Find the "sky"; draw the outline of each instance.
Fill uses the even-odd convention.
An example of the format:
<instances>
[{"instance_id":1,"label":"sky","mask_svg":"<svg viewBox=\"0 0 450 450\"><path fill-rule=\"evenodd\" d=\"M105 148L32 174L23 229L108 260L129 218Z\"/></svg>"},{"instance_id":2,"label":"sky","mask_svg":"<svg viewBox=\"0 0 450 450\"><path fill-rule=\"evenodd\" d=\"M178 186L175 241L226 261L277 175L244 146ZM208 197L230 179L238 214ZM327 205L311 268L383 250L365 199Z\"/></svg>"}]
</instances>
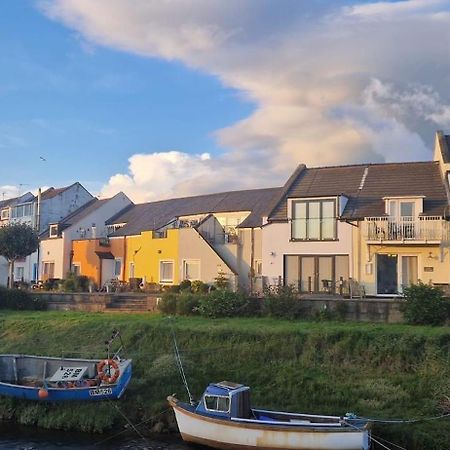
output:
<instances>
[{"instance_id":1,"label":"sky","mask_svg":"<svg viewBox=\"0 0 450 450\"><path fill-rule=\"evenodd\" d=\"M79 181L94 194L104 198L123 190L135 202L230 190L278 186L283 184L299 163L315 166L432 159L435 130L450 131L450 0L417 0L388 2L315 0L2 0L0 30L0 200L45 186L60 187Z\"/></svg>"}]
</instances>

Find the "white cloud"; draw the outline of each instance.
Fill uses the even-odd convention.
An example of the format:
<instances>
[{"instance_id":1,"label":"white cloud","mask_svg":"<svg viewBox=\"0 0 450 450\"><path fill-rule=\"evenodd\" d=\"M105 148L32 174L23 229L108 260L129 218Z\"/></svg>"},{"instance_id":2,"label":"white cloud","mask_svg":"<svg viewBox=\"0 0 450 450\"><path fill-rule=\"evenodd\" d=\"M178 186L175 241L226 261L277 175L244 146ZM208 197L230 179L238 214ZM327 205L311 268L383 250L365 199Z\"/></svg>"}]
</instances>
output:
<instances>
[{"instance_id":1,"label":"white cloud","mask_svg":"<svg viewBox=\"0 0 450 450\"><path fill-rule=\"evenodd\" d=\"M18 186L8 185L3 185L1 186L0 187L0 201L12 198L17 197L20 195L20 189Z\"/></svg>"},{"instance_id":2,"label":"white cloud","mask_svg":"<svg viewBox=\"0 0 450 450\"><path fill-rule=\"evenodd\" d=\"M133 191L138 198L152 198L161 195L179 195L230 188L280 184L299 162L315 165L376 161L427 159L431 157L431 145L435 127L450 127L450 99L448 89L450 78L450 61L447 57L450 28L449 0L420 0L347 4L331 1L328 5L292 0L227 0L153 0L47 0L41 3L42 10L52 19L61 21L78 32L91 44L103 45L151 57L180 60L185 64L216 76L226 85L237 89L256 103L255 111L244 120L216 132L217 139L226 150L223 155L207 159L178 152L164 152L136 155L130 159L129 173L112 176L106 190L114 188ZM158 187L151 182L158 179Z\"/></svg>"}]
</instances>

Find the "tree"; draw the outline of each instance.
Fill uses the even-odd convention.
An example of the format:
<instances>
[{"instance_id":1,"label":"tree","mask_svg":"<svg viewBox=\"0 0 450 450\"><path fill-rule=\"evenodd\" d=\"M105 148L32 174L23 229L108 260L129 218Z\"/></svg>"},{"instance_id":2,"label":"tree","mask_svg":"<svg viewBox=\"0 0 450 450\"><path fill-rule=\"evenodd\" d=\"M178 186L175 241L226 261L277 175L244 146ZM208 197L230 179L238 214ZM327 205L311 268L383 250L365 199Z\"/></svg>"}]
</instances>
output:
<instances>
[{"instance_id":1,"label":"tree","mask_svg":"<svg viewBox=\"0 0 450 450\"><path fill-rule=\"evenodd\" d=\"M13 282L14 264L17 259L26 257L37 250L39 243L37 232L31 227L29 225L17 223L18 224L10 224L0 228L0 256L5 257L9 265L9 287L13 287Z\"/></svg>"}]
</instances>

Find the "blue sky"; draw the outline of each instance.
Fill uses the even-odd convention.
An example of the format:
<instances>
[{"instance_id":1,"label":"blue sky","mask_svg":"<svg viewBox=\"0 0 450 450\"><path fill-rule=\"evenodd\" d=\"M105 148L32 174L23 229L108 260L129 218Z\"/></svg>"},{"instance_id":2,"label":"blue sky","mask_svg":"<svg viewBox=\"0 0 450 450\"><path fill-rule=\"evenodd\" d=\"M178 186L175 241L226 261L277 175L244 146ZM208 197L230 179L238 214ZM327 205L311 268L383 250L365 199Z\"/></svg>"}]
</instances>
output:
<instances>
[{"instance_id":1,"label":"blue sky","mask_svg":"<svg viewBox=\"0 0 450 450\"><path fill-rule=\"evenodd\" d=\"M392 161L426 160L432 157L434 133L439 128L450 132L450 62L448 44L450 40L450 0L372 1L224 0L36 0L4 0L0 17L0 156L0 193L9 196L41 186L62 186L78 180L94 193L107 197L123 189L135 202L232 189L280 186L300 162L310 166Z\"/></svg>"},{"instance_id":2,"label":"blue sky","mask_svg":"<svg viewBox=\"0 0 450 450\"><path fill-rule=\"evenodd\" d=\"M128 157L136 153L156 150L161 151L181 148L188 153L216 153L220 151L211 132L232 123L248 114L252 108L251 102L242 100L234 89L226 88L214 77L196 70L189 69L179 62L169 62L155 58L146 58L118 50L84 43L76 32L59 23L50 20L38 10L35 2L28 0L6 0L2 5L0 20L0 103L0 150L3 162L0 167L0 185L23 185L22 190L44 185L60 186L78 180L97 190L115 173L126 170Z\"/></svg>"}]
</instances>

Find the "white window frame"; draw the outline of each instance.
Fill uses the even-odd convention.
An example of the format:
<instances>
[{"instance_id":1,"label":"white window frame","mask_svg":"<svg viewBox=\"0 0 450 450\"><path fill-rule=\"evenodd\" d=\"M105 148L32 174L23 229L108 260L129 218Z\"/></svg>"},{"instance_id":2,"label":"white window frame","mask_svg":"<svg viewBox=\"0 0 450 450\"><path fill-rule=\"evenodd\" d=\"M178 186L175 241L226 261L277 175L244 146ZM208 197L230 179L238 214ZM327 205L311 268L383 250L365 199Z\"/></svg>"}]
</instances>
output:
<instances>
[{"instance_id":1,"label":"white window frame","mask_svg":"<svg viewBox=\"0 0 450 450\"><path fill-rule=\"evenodd\" d=\"M160 284L172 284L174 283L175 269L175 264L174 260L159 260L159 280ZM172 264L172 278L171 280L167 279L168 280L163 280L161 277L162 270L160 269L162 268L161 265L165 263L169 263Z\"/></svg>"},{"instance_id":2,"label":"white window frame","mask_svg":"<svg viewBox=\"0 0 450 450\"><path fill-rule=\"evenodd\" d=\"M1 220L5 220L9 219L10 215L10 211L9 208L6 208L1 210L1 214L0 218Z\"/></svg>"},{"instance_id":3,"label":"white window frame","mask_svg":"<svg viewBox=\"0 0 450 450\"><path fill-rule=\"evenodd\" d=\"M21 281L23 278L24 280L25 273L24 266L17 266L15 267L14 280ZM18 274L19 270L22 274L20 275Z\"/></svg>"},{"instance_id":4,"label":"white window frame","mask_svg":"<svg viewBox=\"0 0 450 450\"><path fill-rule=\"evenodd\" d=\"M135 262L130 262L129 265L129 279L134 278L135 278Z\"/></svg>"},{"instance_id":5,"label":"white window frame","mask_svg":"<svg viewBox=\"0 0 450 450\"><path fill-rule=\"evenodd\" d=\"M45 275L49 277L47 278L54 278L55 268L55 262L53 261L43 261L42 264L42 275ZM53 272L50 277L50 274L46 272L46 266L51 267L49 266L53 265Z\"/></svg>"},{"instance_id":6,"label":"white window frame","mask_svg":"<svg viewBox=\"0 0 450 450\"><path fill-rule=\"evenodd\" d=\"M59 233L59 228L58 224L51 224L49 227L49 236L50 238L54 238L58 237ZM56 230L56 234L55 232Z\"/></svg>"},{"instance_id":7,"label":"white window frame","mask_svg":"<svg viewBox=\"0 0 450 450\"><path fill-rule=\"evenodd\" d=\"M121 278L123 267L123 258L119 257L121 258L114 258L114 270L113 277L119 279ZM118 274L116 270L117 268L117 263L120 262L120 271Z\"/></svg>"},{"instance_id":8,"label":"white window frame","mask_svg":"<svg viewBox=\"0 0 450 450\"><path fill-rule=\"evenodd\" d=\"M184 260L183 261L183 279L192 281L201 280L201 263L200 259L186 259ZM198 265L198 277L196 278L188 278L187 276L187 272L186 268L187 264L191 264L193 263L197 263Z\"/></svg>"},{"instance_id":9,"label":"white window frame","mask_svg":"<svg viewBox=\"0 0 450 450\"><path fill-rule=\"evenodd\" d=\"M263 260L261 259L254 259L254 275L257 276L262 276L263 272ZM261 270L259 272L258 270L258 266L259 266Z\"/></svg>"},{"instance_id":10,"label":"white window frame","mask_svg":"<svg viewBox=\"0 0 450 450\"><path fill-rule=\"evenodd\" d=\"M71 272L75 274L74 270L72 269L75 267L79 268L78 269L78 274L76 275L81 275L81 263L77 262L72 262L71 268Z\"/></svg>"},{"instance_id":11,"label":"white window frame","mask_svg":"<svg viewBox=\"0 0 450 450\"><path fill-rule=\"evenodd\" d=\"M203 399L204 403L204 406L207 411L211 411L225 413L230 413L231 401L231 400L230 396L221 395L209 394L205 394ZM206 397L212 397L216 398L216 405L218 405L218 402L219 398L226 399L228 400L228 410L215 409L211 409L207 407Z\"/></svg>"}]
</instances>

